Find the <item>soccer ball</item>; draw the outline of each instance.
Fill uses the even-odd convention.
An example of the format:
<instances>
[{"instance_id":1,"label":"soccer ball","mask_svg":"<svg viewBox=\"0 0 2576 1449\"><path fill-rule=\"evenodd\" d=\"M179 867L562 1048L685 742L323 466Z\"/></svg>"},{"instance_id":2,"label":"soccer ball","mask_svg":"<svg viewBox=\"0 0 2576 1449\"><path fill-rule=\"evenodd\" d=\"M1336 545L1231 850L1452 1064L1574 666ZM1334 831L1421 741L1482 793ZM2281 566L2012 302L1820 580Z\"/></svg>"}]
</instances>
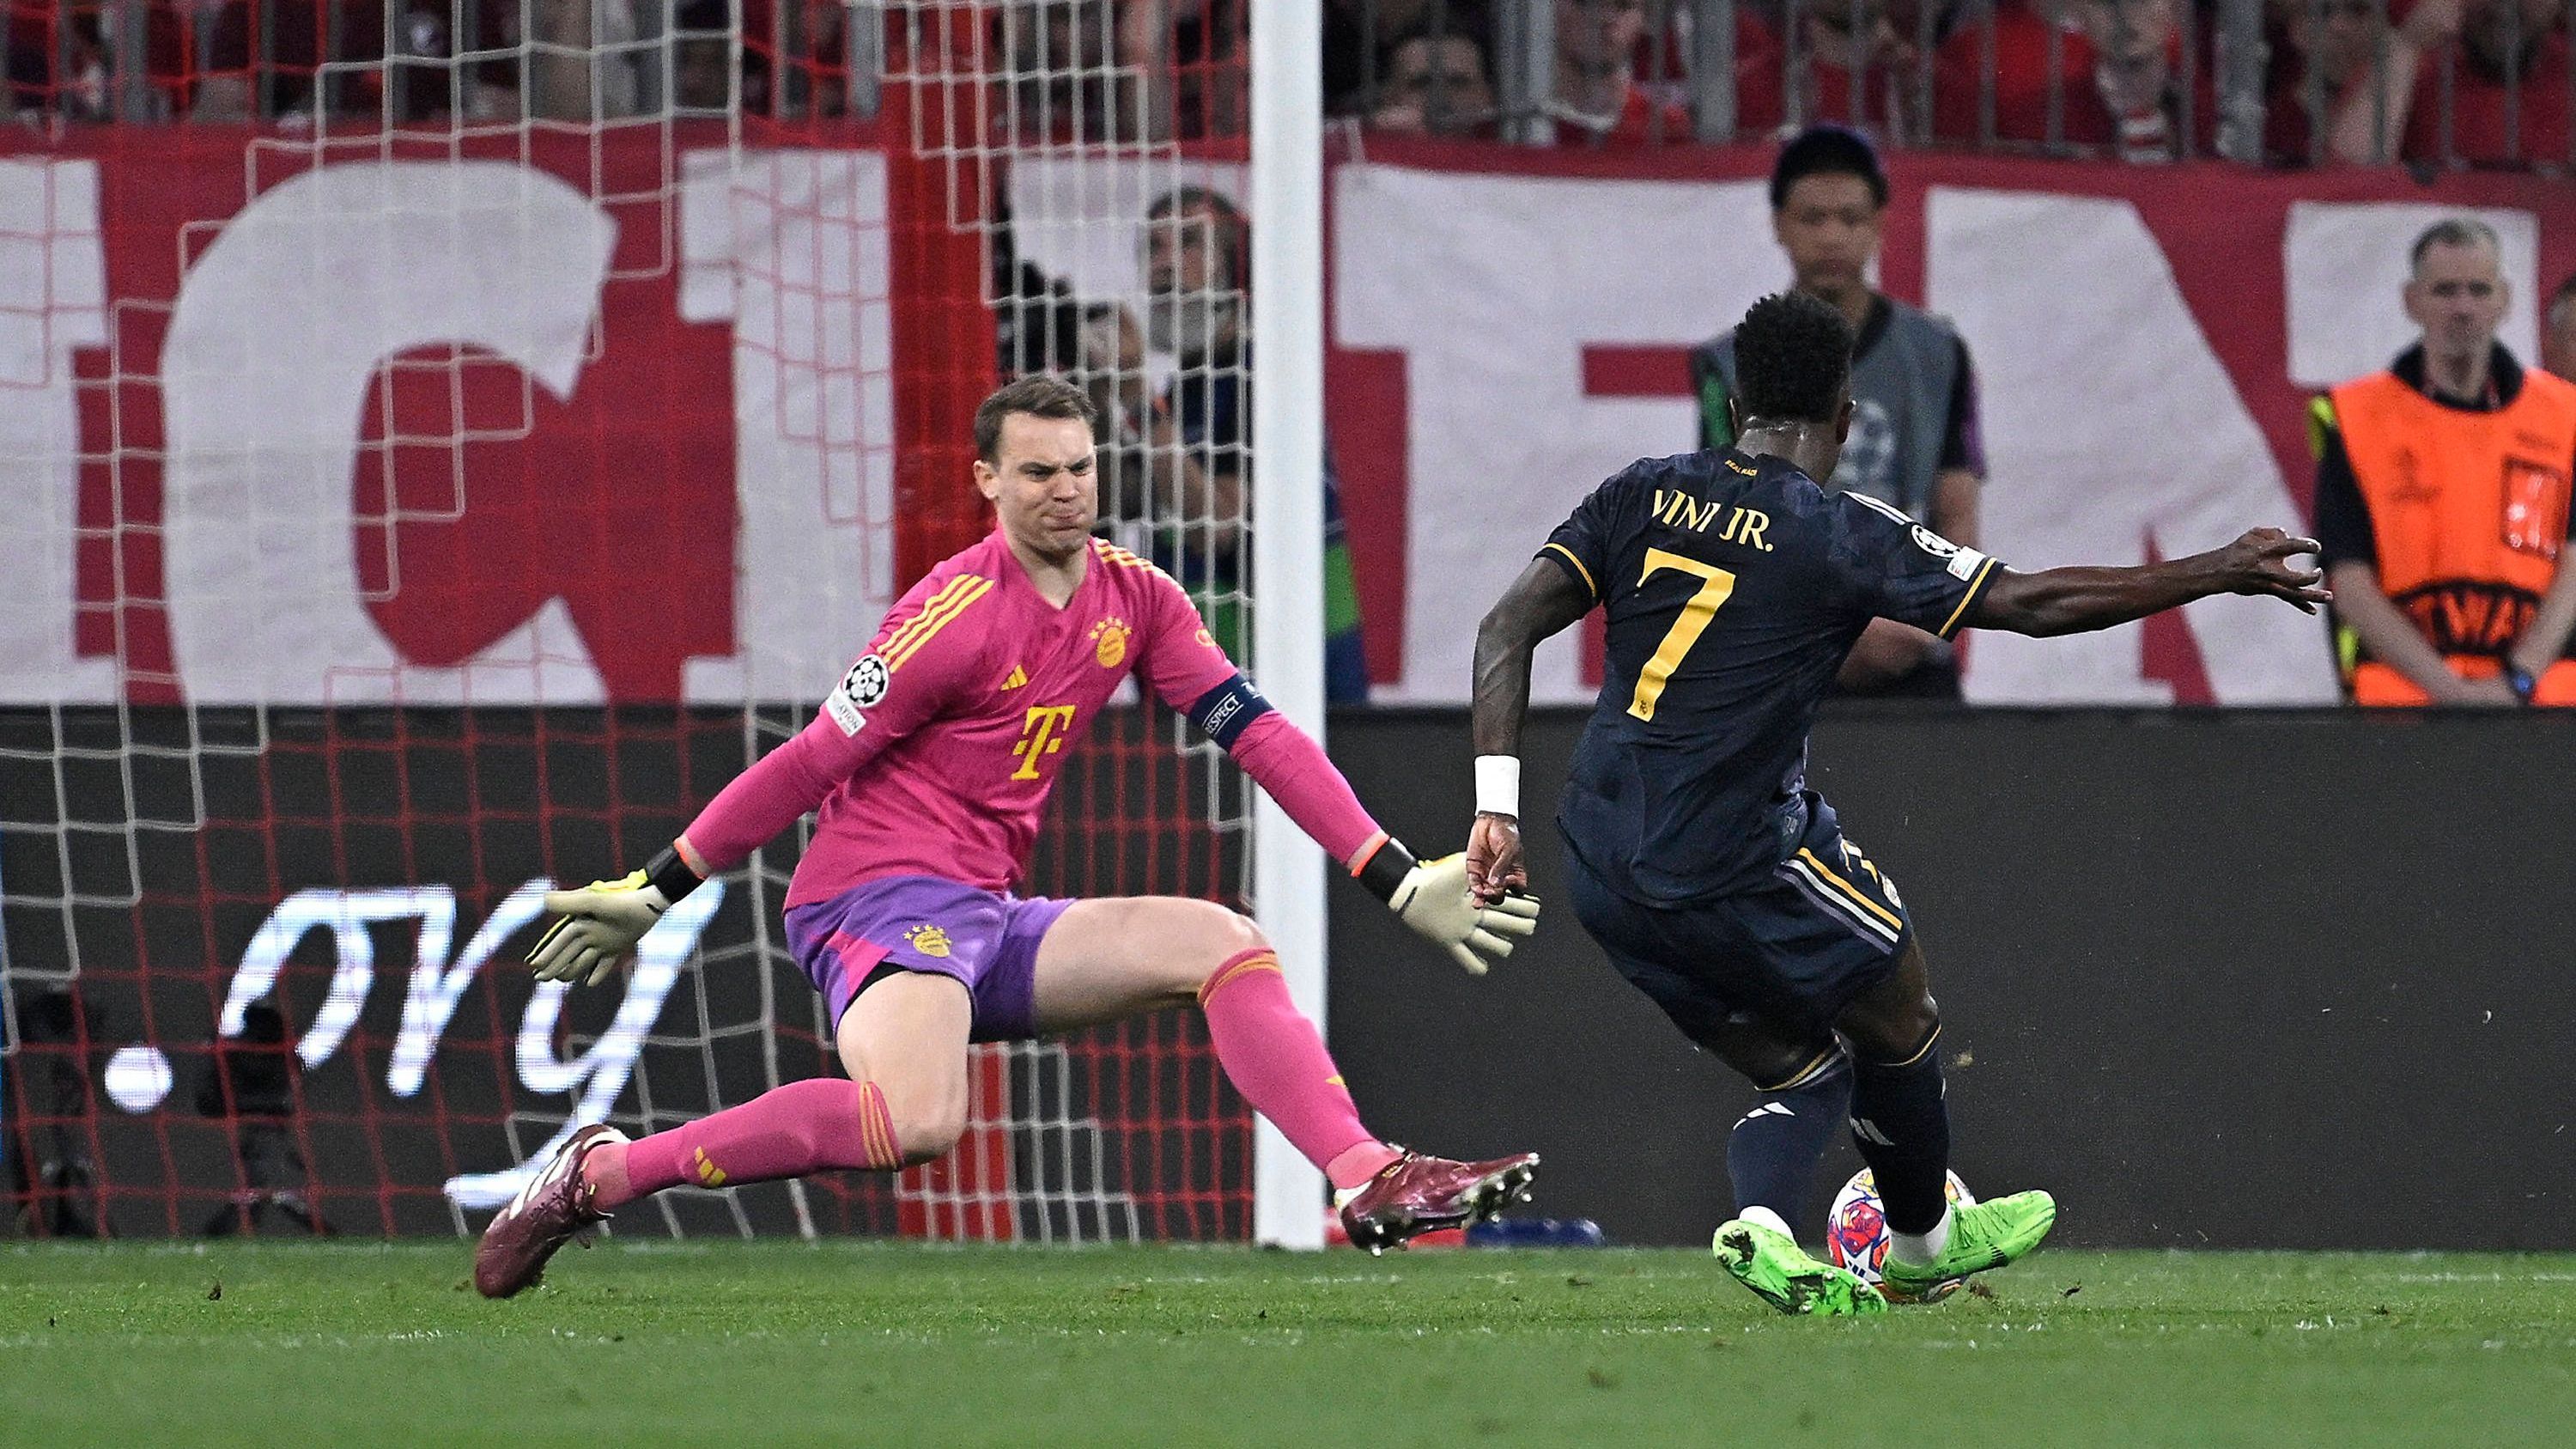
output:
<instances>
[{"instance_id":1,"label":"soccer ball","mask_svg":"<svg viewBox=\"0 0 2576 1449\"><path fill-rule=\"evenodd\" d=\"M1828 1220L1827 1245L1829 1261L1884 1289L1882 1269L1891 1241L1882 1206L1871 1171L1865 1167L1849 1180L1835 1198ZM1955 1171L1947 1174L1946 1193L1954 1207L1973 1206L1976 1199ZM1956 1288L1953 1282L1931 1296L1937 1300Z\"/></svg>"}]
</instances>

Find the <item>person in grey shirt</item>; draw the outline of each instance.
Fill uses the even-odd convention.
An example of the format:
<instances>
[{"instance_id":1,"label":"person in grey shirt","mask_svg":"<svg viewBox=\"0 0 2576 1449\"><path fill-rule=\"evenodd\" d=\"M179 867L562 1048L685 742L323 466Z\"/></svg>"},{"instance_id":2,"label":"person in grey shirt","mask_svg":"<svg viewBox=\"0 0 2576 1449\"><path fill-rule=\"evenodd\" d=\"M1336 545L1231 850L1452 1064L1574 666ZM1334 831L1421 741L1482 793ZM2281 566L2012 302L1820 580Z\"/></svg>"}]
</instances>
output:
<instances>
[{"instance_id":1,"label":"person in grey shirt","mask_svg":"<svg viewBox=\"0 0 2576 1449\"><path fill-rule=\"evenodd\" d=\"M1775 234L1792 266L1795 287L1841 308L1857 333L1851 380L1854 408L1850 435L1827 489L1856 491L1892 505L1963 547L1978 547L1978 496L1986 468L1979 432L1975 381L1967 346L1949 322L1883 295L1870 286L1867 272L1879 249L1888 184L1875 147L1859 133L1835 125L1810 126L1783 146L1769 184ZM1836 679L1843 694L1957 699L1960 687L1954 646L1918 629L1883 618L1871 623ZM1737 372L1731 331L1693 350L1692 370L1701 413L1700 444L1706 449L1733 445L1729 408Z\"/></svg>"}]
</instances>

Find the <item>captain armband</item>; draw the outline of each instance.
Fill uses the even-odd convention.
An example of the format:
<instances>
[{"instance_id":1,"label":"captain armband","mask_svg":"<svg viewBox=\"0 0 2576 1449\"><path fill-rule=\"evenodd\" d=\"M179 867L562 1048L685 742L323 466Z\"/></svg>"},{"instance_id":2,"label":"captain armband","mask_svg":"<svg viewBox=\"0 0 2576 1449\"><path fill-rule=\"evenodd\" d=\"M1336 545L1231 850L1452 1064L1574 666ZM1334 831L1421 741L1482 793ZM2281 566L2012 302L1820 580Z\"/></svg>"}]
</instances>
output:
<instances>
[{"instance_id":1,"label":"captain armband","mask_svg":"<svg viewBox=\"0 0 2576 1449\"><path fill-rule=\"evenodd\" d=\"M1220 747L1230 750L1237 739L1252 722L1273 711L1273 707L1239 671L1225 682L1207 691L1189 708L1188 717L1196 728Z\"/></svg>"}]
</instances>

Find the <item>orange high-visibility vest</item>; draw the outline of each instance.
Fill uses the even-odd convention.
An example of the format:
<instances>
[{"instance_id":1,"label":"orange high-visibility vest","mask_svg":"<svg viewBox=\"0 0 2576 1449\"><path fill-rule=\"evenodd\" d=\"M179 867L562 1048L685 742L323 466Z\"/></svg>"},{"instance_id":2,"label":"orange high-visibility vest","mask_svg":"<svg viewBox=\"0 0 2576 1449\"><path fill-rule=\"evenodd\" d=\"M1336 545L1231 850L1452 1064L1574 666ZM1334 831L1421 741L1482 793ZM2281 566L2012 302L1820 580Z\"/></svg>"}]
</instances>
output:
<instances>
[{"instance_id":1,"label":"orange high-visibility vest","mask_svg":"<svg viewBox=\"0 0 2576 1449\"><path fill-rule=\"evenodd\" d=\"M2486 674L2529 625L2556 574L2570 516L2571 460L2576 460L2576 386L2531 367L2513 401L2494 411L2474 412L2441 405L2390 372L2379 372L2331 390L2332 410L2373 525L2380 587L2428 640L2468 678ZM2364 663L2354 670L2355 697L2362 703L2421 703L2423 693L2390 666Z\"/></svg>"}]
</instances>

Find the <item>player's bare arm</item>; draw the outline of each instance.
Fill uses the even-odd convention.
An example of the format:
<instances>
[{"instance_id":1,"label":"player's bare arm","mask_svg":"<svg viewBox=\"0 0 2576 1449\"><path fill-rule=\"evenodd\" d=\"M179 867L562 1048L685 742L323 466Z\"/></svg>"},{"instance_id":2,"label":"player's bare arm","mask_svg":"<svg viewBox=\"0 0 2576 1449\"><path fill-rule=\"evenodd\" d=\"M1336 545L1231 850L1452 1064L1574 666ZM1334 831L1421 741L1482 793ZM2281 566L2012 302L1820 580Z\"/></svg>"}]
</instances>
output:
<instances>
[{"instance_id":1,"label":"player's bare arm","mask_svg":"<svg viewBox=\"0 0 2576 1449\"><path fill-rule=\"evenodd\" d=\"M2319 569L2298 567L2290 560L2317 553L2318 542L2271 528L2256 528L2222 548L2174 560L2127 567L2066 567L2025 574L2004 570L1978 595L1967 621L1968 625L2044 637L2105 629L2220 593L2279 598L2309 613L2334 599Z\"/></svg>"},{"instance_id":2,"label":"player's bare arm","mask_svg":"<svg viewBox=\"0 0 2576 1449\"><path fill-rule=\"evenodd\" d=\"M1583 618L1593 606L1593 597L1563 569L1543 558L1532 562L1480 624L1475 653L1471 734L1479 772L1479 809L1471 828L1467 853L1468 883L1479 898L1490 903L1527 887L1518 824L1517 783L1518 743L1529 700L1532 658L1537 644ZM1505 769L1487 761L1508 762Z\"/></svg>"}]
</instances>

